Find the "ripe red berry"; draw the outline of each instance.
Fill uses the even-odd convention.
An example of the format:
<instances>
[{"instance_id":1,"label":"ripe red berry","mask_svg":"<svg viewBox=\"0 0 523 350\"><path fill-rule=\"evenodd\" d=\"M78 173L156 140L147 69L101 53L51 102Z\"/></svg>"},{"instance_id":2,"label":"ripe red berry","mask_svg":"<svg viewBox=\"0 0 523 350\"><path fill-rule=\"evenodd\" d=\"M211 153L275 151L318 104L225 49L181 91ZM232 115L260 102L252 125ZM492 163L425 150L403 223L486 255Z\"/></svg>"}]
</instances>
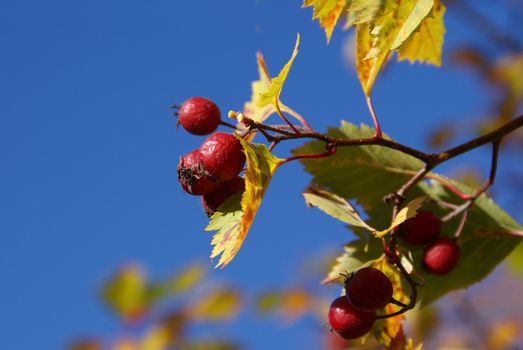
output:
<instances>
[{"instance_id":1,"label":"ripe red berry","mask_svg":"<svg viewBox=\"0 0 523 350\"><path fill-rule=\"evenodd\" d=\"M219 185L215 179L207 173L201 154L199 150L195 150L180 158L178 166L178 178L183 190L189 194L198 195L203 195L211 193L219 187Z\"/></svg>"},{"instance_id":2,"label":"ripe red berry","mask_svg":"<svg viewBox=\"0 0 523 350\"><path fill-rule=\"evenodd\" d=\"M366 267L357 271L347 282L345 286L347 299L355 308L366 311L372 311L380 309L386 306L391 300L393 293L393 287L389 278L380 270L370 267Z\"/></svg>"},{"instance_id":3,"label":"ripe red berry","mask_svg":"<svg viewBox=\"0 0 523 350\"><path fill-rule=\"evenodd\" d=\"M368 333L372 328L375 322L375 311L370 312L359 310L355 308L348 302L347 298L342 296L334 300L329 309L328 318L331 328L340 336L346 339L356 339Z\"/></svg>"},{"instance_id":4,"label":"ripe red berry","mask_svg":"<svg viewBox=\"0 0 523 350\"><path fill-rule=\"evenodd\" d=\"M458 263L460 256L460 249L455 240L444 237L437 239L437 240L425 248L423 256L423 266L428 272L439 275L446 275L455 268Z\"/></svg>"},{"instance_id":5,"label":"ripe red berry","mask_svg":"<svg viewBox=\"0 0 523 350\"><path fill-rule=\"evenodd\" d=\"M218 132L208 137L202 144L199 149L201 153L201 157L205 165L205 169L220 182L230 180L237 176L243 168L246 158L241 143L234 135Z\"/></svg>"},{"instance_id":6,"label":"ripe red berry","mask_svg":"<svg viewBox=\"0 0 523 350\"><path fill-rule=\"evenodd\" d=\"M245 181L242 177L238 176L230 180L225 182L215 191L209 194L202 196L201 200L202 206L208 216L211 216L225 201L236 193L244 191L245 187Z\"/></svg>"},{"instance_id":7,"label":"ripe red berry","mask_svg":"<svg viewBox=\"0 0 523 350\"><path fill-rule=\"evenodd\" d=\"M191 97L180 106L178 113L178 120L182 127L190 133L197 135L207 135L215 131L219 124L221 119L221 114L219 109L215 103L208 99L201 97Z\"/></svg>"},{"instance_id":8,"label":"ripe red berry","mask_svg":"<svg viewBox=\"0 0 523 350\"><path fill-rule=\"evenodd\" d=\"M441 220L431 212L427 211L419 211L416 216L407 220L399 226L399 235L405 242L414 246L420 246L429 243L438 237L441 231Z\"/></svg>"}]
</instances>

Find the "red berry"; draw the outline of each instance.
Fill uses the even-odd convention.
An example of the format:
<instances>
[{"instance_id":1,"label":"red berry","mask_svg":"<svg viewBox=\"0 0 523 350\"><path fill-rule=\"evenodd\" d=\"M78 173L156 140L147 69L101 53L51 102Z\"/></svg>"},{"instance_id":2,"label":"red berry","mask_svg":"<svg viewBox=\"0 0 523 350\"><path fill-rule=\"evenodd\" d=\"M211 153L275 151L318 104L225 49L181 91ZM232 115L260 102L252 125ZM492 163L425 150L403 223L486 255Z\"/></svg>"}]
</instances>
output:
<instances>
[{"instance_id":1,"label":"red berry","mask_svg":"<svg viewBox=\"0 0 523 350\"><path fill-rule=\"evenodd\" d=\"M441 220L431 212L427 211L419 211L416 216L407 220L400 225L399 232L399 236L407 243L414 246L420 246L429 243L438 237L441 231Z\"/></svg>"},{"instance_id":2,"label":"red berry","mask_svg":"<svg viewBox=\"0 0 523 350\"><path fill-rule=\"evenodd\" d=\"M332 329L334 331L340 336L346 339L356 339L368 333L372 328L375 322L375 312L362 311L355 308L349 303L346 297L342 296L334 300L330 307L328 315L329 322Z\"/></svg>"},{"instance_id":3,"label":"red berry","mask_svg":"<svg viewBox=\"0 0 523 350\"><path fill-rule=\"evenodd\" d=\"M244 191L245 187L245 181L242 177L238 176L230 180L225 182L215 191L209 194L202 196L201 202L204 209L207 215L210 216L229 198L235 194Z\"/></svg>"},{"instance_id":4,"label":"red berry","mask_svg":"<svg viewBox=\"0 0 523 350\"><path fill-rule=\"evenodd\" d=\"M178 113L178 120L182 127L190 133L197 135L207 135L215 131L219 124L221 119L221 114L219 109L215 103L208 99L201 97L192 97L185 101L180 107Z\"/></svg>"},{"instance_id":5,"label":"red berry","mask_svg":"<svg viewBox=\"0 0 523 350\"><path fill-rule=\"evenodd\" d=\"M202 144L199 149L201 153L201 157L205 165L205 169L220 182L230 180L237 176L243 168L245 161L245 155L241 143L234 135L218 132L208 137Z\"/></svg>"},{"instance_id":6,"label":"red berry","mask_svg":"<svg viewBox=\"0 0 523 350\"><path fill-rule=\"evenodd\" d=\"M393 287L389 278L380 270L370 267L366 267L357 271L347 282L345 286L347 297L351 304L358 309L366 311L372 311L380 309L386 306L391 300L393 293Z\"/></svg>"},{"instance_id":7,"label":"red berry","mask_svg":"<svg viewBox=\"0 0 523 350\"><path fill-rule=\"evenodd\" d=\"M219 187L219 185L215 179L207 173L201 154L199 150L195 150L180 158L178 166L178 178L183 190L189 194L198 195L203 195L211 193Z\"/></svg>"},{"instance_id":8,"label":"red berry","mask_svg":"<svg viewBox=\"0 0 523 350\"><path fill-rule=\"evenodd\" d=\"M423 256L423 266L428 272L439 275L446 275L455 268L458 263L460 256L460 249L455 240L444 237L437 240L425 248Z\"/></svg>"}]
</instances>

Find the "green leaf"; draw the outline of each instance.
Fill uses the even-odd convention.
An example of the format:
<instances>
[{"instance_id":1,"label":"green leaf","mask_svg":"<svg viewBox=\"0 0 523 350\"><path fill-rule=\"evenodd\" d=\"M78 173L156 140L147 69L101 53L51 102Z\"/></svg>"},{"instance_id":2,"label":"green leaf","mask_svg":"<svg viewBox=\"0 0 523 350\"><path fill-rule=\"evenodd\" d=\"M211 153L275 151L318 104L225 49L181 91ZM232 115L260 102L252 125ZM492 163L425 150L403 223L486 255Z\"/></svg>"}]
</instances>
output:
<instances>
[{"instance_id":1,"label":"green leaf","mask_svg":"<svg viewBox=\"0 0 523 350\"><path fill-rule=\"evenodd\" d=\"M356 200L368 215L367 223L373 227L388 227L390 223L391 208L383 202L383 197L395 191L424 166L423 162L398 151L378 146L362 146L358 147L339 147L336 155L326 158L300 160L308 173L313 175L313 185L322 187L348 200ZM424 273L420 263L423 248L412 249L415 270L425 278L426 287L420 289L420 299L426 304L432 302L450 291L466 287L483 279L516 247L522 238L500 233L523 230L518 224L486 195L482 195L476 200L469 213L467 221L459 241L462 257L456 269L444 277L440 277ZM433 201L445 201L460 204L461 200L437 181L433 180L420 183L409 192L408 200L423 196L429 197L423 209L428 210L443 218L449 210L438 206ZM329 130L328 134L333 137L356 138L364 138L373 136L374 129L364 126L359 127L343 121L341 128ZM318 153L324 150L324 142L310 142L295 150L295 154ZM451 236L457 228L459 217L443 224L443 236ZM431 177L440 176L465 193L473 193L474 190L458 182L432 173ZM364 255L365 243L361 242L352 255ZM377 239L371 238L369 243L371 247ZM376 257L369 255L367 261Z\"/></svg>"},{"instance_id":2,"label":"green leaf","mask_svg":"<svg viewBox=\"0 0 523 350\"><path fill-rule=\"evenodd\" d=\"M221 255L216 267L224 267L231 262L238 252L247 235L273 174L281 160L271 154L267 147L262 144L252 144L240 138L243 147L246 155L247 163L247 169L245 173L245 190L241 199L241 207L232 199L226 202L212 217L205 231L218 231L213 237L212 241L213 249L211 255L211 259Z\"/></svg>"},{"instance_id":3,"label":"green leaf","mask_svg":"<svg viewBox=\"0 0 523 350\"><path fill-rule=\"evenodd\" d=\"M277 77L271 79L270 83L266 90L260 92L257 103L258 108L262 108L270 104L274 105L277 108L279 108L280 99L280 95L284 84L295 58L297 57L300 40L300 36L298 33L297 35L295 46L291 57L282 69Z\"/></svg>"},{"instance_id":4,"label":"green leaf","mask_svg":"<svg viewBox=\"0 0 523 350\"><path fill-rule=\"evenodd\" d=\"M372 232L376 231L375 229L366 224L364 220L360 216L355 208L347 201L343 198L331 192L310 186L303 194L303 195L308 206L314 206L331 216L343 222L353 226L363 227Z\"/></svg>"}]
</instances>

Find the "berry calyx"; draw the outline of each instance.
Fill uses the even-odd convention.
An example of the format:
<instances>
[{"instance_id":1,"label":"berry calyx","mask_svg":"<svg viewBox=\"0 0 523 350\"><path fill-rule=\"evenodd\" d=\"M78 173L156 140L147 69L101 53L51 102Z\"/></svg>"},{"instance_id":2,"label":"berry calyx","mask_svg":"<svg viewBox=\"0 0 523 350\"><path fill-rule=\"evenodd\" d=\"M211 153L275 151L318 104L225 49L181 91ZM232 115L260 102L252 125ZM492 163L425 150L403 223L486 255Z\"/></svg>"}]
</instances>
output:
<instances>
[{"instance_id":1,"label":"berry calyx","mask_svg":"<svg viewBox=\"0 0 523 350\"><path fill-rule=\"evenodd\" d=\"M455 240L444 237L443 236L425 248L423 255L423 267L429 272L438 275L446 275L454 269L458 263L460 258L460 249Z\"/></svg>"},{"instance_id":2,"label":"berry calyx","mask_svg":"<svg viewBox=\"0 0 523 350\"><path fill-rule=\"evenodd\" d=\"M365 311L374 311L385 307L391 300L393 293L393 287L389 278L380 270L370 267L366 267L357 271L352 277L348 279L345 286L347 299L357 309Z\"/></svg>"},{"instance_id":3,"label":"berry calyx","mask_svg":"<svg viewBox=\"0 0 523 350\"><path fill-rule=\"evenodd\" d=\"M342 296L334 300L330 307L328 315L329 323L333 331L343 338L348 339L356 339L368 333L372 328L375 322L375 311L370 312L359 310L353 307L348 301L346 297Z\"/></svg>"},{"instance_id":4,"label":"berry calyx","mask_svg":"<svg viewBox=\"0 0 523 350\"><path fill-rule=\"evenodd\" d=\"M201 201L202 206L209 217L229 198L236 194L236 193L243 192L245 188L245 181L242 177L238 176L230 180L225 182L215 191L209 194L202 196Z\"/></svg>"},{"instance_id":5,"label":"berry calyx","mask_svg":"<svg viewBox=\"0 0 523 350\"><path fill-rule=\"evenodd\" d=\"M199 149L206 171L207 171L220 182L230 180L237 176L243 168L246 158L241 143L234 135L220 132L211 135L203 142Z\"/></svg>"},{"instance_id":6,"label":"berry calyx","mask_svg":"<svg viewBox=\"0 0 523 350\"><path fill-rule=\"evenodd\" d=\"M427 211L419 211L416 216L407 220L400 225L399 230L399 236L407 243L414 246L420 246L429 243L438 237L441 231L441 221L434 213Z\"/></svg>"},{"instance_id":7,"label":"berry calyx","mask_svg":"<svg viewBox=\"0 0 523 350\"><path fill-rule=\"evenodd\" d=\"M219 186L218 182L205 170L205 166L201 154L199 150L193 150L193 151L180 158L178 165L178 180L184 191L193 195L206 195L216 190Z\"/></svg>"},{"instance_id":8,"label":"berry calyx","mask_svg":"<svg viewBox=\"0 0 523 350\"><path fill-rule=\"evenodd\" d=\"M180 107L178 113L178 120L179 122L185 130L192 134L199 135L207 135L215 131L220 123L221 117L220 111L216 104L210 100L202 97L191 97L184 102Z\"/></svg>"}]
</instances>

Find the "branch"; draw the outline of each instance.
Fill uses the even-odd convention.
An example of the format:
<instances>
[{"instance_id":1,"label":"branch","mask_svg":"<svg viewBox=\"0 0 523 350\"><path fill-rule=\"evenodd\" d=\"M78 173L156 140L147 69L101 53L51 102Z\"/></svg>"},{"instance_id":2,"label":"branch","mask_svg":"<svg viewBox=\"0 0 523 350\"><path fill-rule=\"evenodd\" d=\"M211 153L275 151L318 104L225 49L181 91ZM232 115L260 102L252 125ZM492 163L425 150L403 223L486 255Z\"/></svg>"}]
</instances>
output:
<instances>
[{"instance_id":1,"label":"branch","mask_svg":"<svg viewBox=\"0 0 523 350\"><path fill-rule=\"evenodd\" d=\"M460 145L443 152L439 153L436 157L437 159L436 164L439 164L483 145L492 142L500 141L503 137L515 130L523 126L523 115L520 115L499 128L491 132L484 135L471 140Z\"/></svg>"}]
</instances>

